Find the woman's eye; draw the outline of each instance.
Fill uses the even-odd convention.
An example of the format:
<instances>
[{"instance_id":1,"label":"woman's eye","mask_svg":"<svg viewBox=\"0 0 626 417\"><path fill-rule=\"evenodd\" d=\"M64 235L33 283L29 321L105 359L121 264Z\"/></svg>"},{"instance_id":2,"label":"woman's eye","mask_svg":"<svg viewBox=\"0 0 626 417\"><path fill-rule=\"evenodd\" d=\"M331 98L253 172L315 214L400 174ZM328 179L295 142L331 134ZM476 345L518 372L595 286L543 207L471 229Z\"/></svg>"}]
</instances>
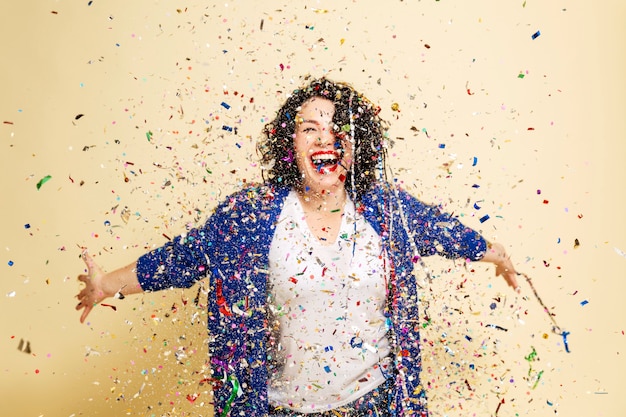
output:
<instances>
[{"instance_id":1,"label":"woman's eye","mask_svg":"<svg viewBox=\"0 0 626 417\"><path fill-rule=\"evenodd\" d=\"M302 132L307 133L311 133L316 131L316 129L312 127L307 127L303 128Z\"/></svg>"}]
</instances>

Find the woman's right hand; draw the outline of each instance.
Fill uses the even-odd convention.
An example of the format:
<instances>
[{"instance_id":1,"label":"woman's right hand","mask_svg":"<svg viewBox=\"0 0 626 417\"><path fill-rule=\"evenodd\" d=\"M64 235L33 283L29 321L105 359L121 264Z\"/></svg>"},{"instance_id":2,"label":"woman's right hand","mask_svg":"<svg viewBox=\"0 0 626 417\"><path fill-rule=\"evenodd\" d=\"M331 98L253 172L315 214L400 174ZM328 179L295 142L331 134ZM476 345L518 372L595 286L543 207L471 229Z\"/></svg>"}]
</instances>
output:
<instances>
[{"instance_id":1,"label":"woman's right hand","mask_svg":"<svg viewBox=\"0 0 626 417\"><path fill-rule=\"evenodd\" d=\"M105 282L105 272L93 260L86 252L82 252L82 257L87 267L87 273L78 276L78 280L84 283L85 287L81 289L77 296L79 301L76 307L77 312L83 309L79 322L83 323L93 308L103 300L108 297L114 296L116 294L107 292Z\"/></svg>"}]
</instances>

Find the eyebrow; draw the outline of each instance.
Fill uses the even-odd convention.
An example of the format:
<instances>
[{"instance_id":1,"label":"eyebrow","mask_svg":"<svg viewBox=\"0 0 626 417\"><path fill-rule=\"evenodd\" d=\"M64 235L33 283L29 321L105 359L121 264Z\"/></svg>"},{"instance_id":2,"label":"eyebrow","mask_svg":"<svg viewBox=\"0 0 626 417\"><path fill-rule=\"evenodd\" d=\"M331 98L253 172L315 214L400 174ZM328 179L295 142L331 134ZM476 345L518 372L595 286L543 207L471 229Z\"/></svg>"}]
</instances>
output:
<instances>
[{"instance_id":1,"label":"eyebrow","mask_svg":"<svg viewBox=\"0 0 626 417\"><path fill-rule=\"evenodd\" d=\"M317 125L321 125L319 124L321 123L316 120L311 120L307 119L299 118L299 124L308 123L312 123Z\"/></svg>"}]
</instances>

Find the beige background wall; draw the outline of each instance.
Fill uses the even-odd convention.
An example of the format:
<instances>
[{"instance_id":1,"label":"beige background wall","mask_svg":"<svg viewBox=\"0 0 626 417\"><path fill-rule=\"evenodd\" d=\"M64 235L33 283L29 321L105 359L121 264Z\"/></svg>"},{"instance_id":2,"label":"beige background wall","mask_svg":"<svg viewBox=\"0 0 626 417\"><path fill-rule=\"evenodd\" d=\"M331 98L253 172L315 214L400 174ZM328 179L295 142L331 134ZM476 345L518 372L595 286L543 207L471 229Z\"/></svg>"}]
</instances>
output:
<instances>
[{"instance_id":1,"label":"beige background wall","mask_svg":"<svg viewBox=\"0 0 626 417\"><path fill-rule=\"evenodd\" d=\"M195 307L196 288L113 301L95 310L87 325L80 325L75 310L76 276L83 270L78 248L85 245L106 269L124 265L146 250L205 218L220 198L246 181L260 178L253 147L262 126L305 73L349 81L381 105L383 116L392 122L392 168L404 185L426 201L443 204L490 238L505 243L521 270L527 272L558 323L570 332L568 354L526 283L521 297L514 296L485 264L465 266L435 259L429 261L436 277L425 297L432 322L424 329L424 381L429 385L432 416L549 416L623 416L626 411L624 388L625 359L626 221L624 216L626 75L626 4L620 0L604 1L362 1L35 1L5 2L0 13L1 46L0 155L2 197L0 274L2 415L39 416L210 416L206 361L203 295ZM37 183L48 174L52 177L37 190ZM509 331L489 328L494 323Z\"/></svg>"}]
</instances>

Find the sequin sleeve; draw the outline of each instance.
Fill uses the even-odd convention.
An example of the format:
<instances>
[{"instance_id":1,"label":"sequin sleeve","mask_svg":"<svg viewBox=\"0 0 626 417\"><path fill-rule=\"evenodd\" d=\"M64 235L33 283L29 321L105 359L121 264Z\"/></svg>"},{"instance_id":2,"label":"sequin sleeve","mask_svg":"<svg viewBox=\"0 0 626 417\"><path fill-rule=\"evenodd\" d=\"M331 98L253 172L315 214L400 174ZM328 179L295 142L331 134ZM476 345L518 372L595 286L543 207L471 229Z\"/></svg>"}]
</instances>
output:
<instances>
[{"instance_id":1,"label":"sequin sleeve","mask_svg":"<svg viewBox=\"0 0 626 417\"><path fill-rule=\"evenodd\" d=\"M480 233L471 228L464 225L457 217L443 211L440 207L423 203L403 190L397 192L407 223L408 228L422 256L437 255L452 259L462 258L474 261L482 259L487 247L487 243Z\"/></svg>"}]
</instances>

